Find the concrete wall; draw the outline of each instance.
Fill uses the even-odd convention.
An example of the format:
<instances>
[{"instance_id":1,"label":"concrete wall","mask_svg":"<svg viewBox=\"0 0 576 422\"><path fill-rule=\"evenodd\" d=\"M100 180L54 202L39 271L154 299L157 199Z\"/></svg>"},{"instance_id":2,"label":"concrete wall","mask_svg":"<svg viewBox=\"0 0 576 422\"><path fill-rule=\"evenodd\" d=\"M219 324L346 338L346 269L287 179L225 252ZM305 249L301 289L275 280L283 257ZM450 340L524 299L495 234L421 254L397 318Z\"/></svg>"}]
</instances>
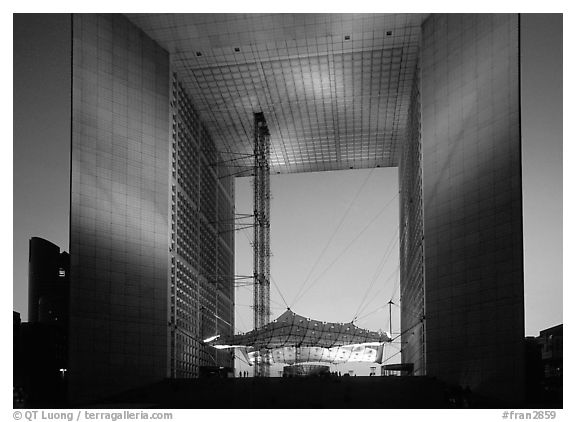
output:
<instances>
[{"instance_id":1,"label":"concrete wall","mask_svg":"<svg viewBox=\"0 0 576 422\"><path fill-rule=\"evenodd\" d=\"M519 28L517 15L442 15L433 15L424 22L422 35L421 76L424 221L424 238L426 309L426 373L483 392L514 400L522 395L523 360L522 345L524 334L522 213L520 143L519 66Z\"/></svg>"},{"instance_id":2,"label":"concrete wall","mask_svg":"<svg viewBox=\"0 0 576 422\"><path fill-rule=\"evenodd\" d=\"M95 398L164 378L167 373L167 311L169 227L169 140L168 135L169 55L121 15L85 15L73 16L73 67L71 205L70 251L71 255L70 358L70 398L74 403Z\"/></svg>"}]
</instances>

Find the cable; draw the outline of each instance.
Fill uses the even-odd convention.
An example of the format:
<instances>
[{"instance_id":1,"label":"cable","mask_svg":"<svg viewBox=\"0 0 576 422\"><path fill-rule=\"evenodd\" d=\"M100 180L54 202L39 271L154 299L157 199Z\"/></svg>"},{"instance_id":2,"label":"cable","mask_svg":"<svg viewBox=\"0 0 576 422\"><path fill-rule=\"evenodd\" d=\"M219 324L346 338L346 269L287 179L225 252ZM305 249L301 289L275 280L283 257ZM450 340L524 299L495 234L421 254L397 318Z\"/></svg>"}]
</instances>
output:
<instances>
[{"instance_id":1,"label":"cable","mask_svg":"<svg viewBox=\"0 0 576 422\"><path fill-rule=\"evenodd\" d=\"M274 280L271 274L270 278L273 284L276 288L281 298L286 306L286 308L290 308L289 307L277 284Z\"/></svg>"},{"instance_id":2,"label":"cable","mask_svg":"<svg viewBox=\"0 0 576 422\"><path fill-rule=\"evenodd\" d=\"M422 316L418 322L412 325L412 326L401 332L395 337L390 340L390 343L397 339L407 332L411 330L420 324L422 324L425 318Z\"/></svg>"},{"instance_id":3,"label":"cable","mask_svg":"<svg viewBox=\"0 0 576 422\"><path fill-rule=\"evenodd\" d=\"M385 308L388 305L382 305L374 310L362 316L356 318L355 321L357 321L365 318Z\"/></svg>"},{"instance_id":4,"label":"cable","mask_svg":"<svg viewBox=\"0 0 576 422\"><path fill-rule=\"evenodd\" d=\"M242 361L246 363L247 365L252 366L250 363L243 358L242 354L238 354L234 353L234 357L237 358Z\"/></svg>"},{"instance_id":5,"label":"cable","mask_svg":"<svg viewBox=\"0 0 576 422\"><path fill-rule=\"evenodd\" d=\"M386 262L386 253L382 258L378 265L376 270L368 287L365 291L364 295L356 310L352 319L353 322L357 317L360 311L364 309L362 306L364 303L368 294L372 289L375 282L379 277L383 270Z\"/></svg>"},{"instance_id":6,"label":"cable","mask_svg":"<svg viewBox=\"0 0 576 422\"><path fill-rule=\"evenodd\" d=\"M402 352L402 349L399 350L399 351L390 356L384 360L382 361L382 365L383 364L391 359Z\"/></svg>"},{"instance_id":7,"label":"cable","mask_svg":"<svg viewBox=\"0 0 576 422\"><path fill-rule=\"evenodd\" d=\"M271 274L270 279L276 288L282 300L286 306L286 308L290 308L289 307L277 283L276 283ZM251 242L246 232L242 232L246 238L249 243L251 244Z\"/></svg>"},{"instance_id":8,"label":"cable","mask_svg":"<svg viewBox=\"0 0 576 422\"><path fill-rule=\"evenodd\" d=\"M346 246L341 252L325 269L312 283L308 288L297 297L293 303L294 306L314 285L321 278L348 250L364 233L377 219L396 198L398 195L397 193L369 222Z\"/></svg>"},{"instance_id":9,"label":"cable","mask_svg":"<svg viewBox=\"0 0 576 422\"><path fill-rule=\"evenodd\" d=\"M279 302L271 298L270 297L270 302L275 305L278 309L284 309L284 306Z\"/></svg>"},{"instance_id":10,"label":"cable","mask_svg":"<svg viewBox=\"0 0 576 422\"><path fill-rule=\"evenodd\" d=\"M333 240L335 236L339 231L341 227L357 199L360 194L368 181L373 172L376 167L374 167L370 171L358 190L357 190L356 194L352 200L349 204L344 214L340 220L336 228L328 240L324 247L319 256L316 260L304 281L301 285L294 298L293 303L295 302L298 296L308 282L316 267L324 255Z\"/></svg>"},{"instance_id":11,"label":"cable","mask_svg":"<svg viewBox=\"0 0 576 422\"><path fill-rule=\"evenodd\" d=\"M364 305L362 310L358 314L358 315L362 315L362 311L368 307L377 297L378 294L384 290L384 289L387 285L389 281L399 270L399 266L397 266L395 270L390 274L383 284L382 288L375 293L368 302ZM361 319L363 319L365 315L364 315L360 317L358 316L357 315L356 320Z\"/></svg>"},{"instance_id":12,"label":"cable","mask_svg":"<svg viewBox=\"0 0 576 422\"><path fill-rule=\"evenodd\" d=\"M234 315L238 317L239 321L240 321L242 326L244 327L245 331L249 331L248 328L248 327L245 323L240 314L238 313L239 314Z\"/></svg>"},{"instance_id":13,"label":"cable","mask_svg":"<svg viewBox=\"0 0 576 422\"><path fill-rule=\"evenodd\" d=\"M386 248L383 256L371 281L371 282L362 299L354 315L353 320L357 317L362 308L362 307L375 282L378 278L384 269L384 265L385 265L392 251L398 240L396 236L394 236L389 243Z\"/></svg>"},{"instance_id":14,"label":"cable","mask_svg":"<svg viewBox=\"0 0 576 422\"><path fill-rule=\"evenodd\" d=\"M357 319L372 302L376 299L378 294L383 291L386 286L387 288L387 286L389 282L394 276L398 271L397 267L386 279L383 284L382 288L375 293L368 302L365 303L355 316L354 319Z\"/></svg>"},{"instance_id":15,"label":"cable","mask_svg":"<svg viewBox=\"0 0 576 422\"><path fill-rule=\"evenodd\" d=\"M395 296L400 284L400 279L398 278L396 283L395 284L394 289L392 294L392 298L393 300ZM398 297L399 302L400 301L400 297Z\"/></svg>"}]
</instances>

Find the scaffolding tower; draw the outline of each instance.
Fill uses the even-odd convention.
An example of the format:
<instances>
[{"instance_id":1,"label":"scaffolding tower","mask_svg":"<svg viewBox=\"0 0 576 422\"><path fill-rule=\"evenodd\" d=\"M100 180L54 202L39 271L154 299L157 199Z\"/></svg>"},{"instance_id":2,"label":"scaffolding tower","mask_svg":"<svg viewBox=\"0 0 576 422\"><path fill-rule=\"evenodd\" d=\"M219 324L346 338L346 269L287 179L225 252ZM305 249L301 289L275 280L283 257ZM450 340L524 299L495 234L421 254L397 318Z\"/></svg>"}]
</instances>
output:
<instances>
[{"instance_id":1,"label":"scaffolding tower","mask_svg":"<svg viewBox=\"0 0 576 422\"><path fill-rule=\"evenodd\" d=\"M270 168L269 164L270 152L270 136L264 114L260 112L254 114L254 249L254 329L261 328L270 322ZM270 358L269 352L264 352L256 357L254 375L261 377L269 377Z\"/></svg>"}]
</instances>

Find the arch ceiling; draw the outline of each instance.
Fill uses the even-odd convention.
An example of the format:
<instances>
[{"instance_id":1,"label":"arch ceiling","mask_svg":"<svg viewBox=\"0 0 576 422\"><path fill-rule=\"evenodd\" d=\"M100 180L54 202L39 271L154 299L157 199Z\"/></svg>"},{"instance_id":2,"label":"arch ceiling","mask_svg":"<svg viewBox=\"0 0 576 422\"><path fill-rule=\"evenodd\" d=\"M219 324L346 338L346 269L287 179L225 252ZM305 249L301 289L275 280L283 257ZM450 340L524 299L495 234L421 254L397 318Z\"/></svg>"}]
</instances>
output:
<instances>
[{"instance_id":1,"label":"arch ceiling","mask_svg":"<svg viewBox=\"0 0 576 422\"><path fill-rule=\"evenodd\" d=\"M127 14L128 18L171 54L172 68L185 88L217 146L226 158L238 158L238 153L250 154L253 149L252 130L253 112L264 112L271 135L271 173L282 173L396 166L398 161L398 148L406 128L408 108L420 42L421 25L426 14ZM243 165L252 165L247 158Z\"/></svg>"}]
</instances>

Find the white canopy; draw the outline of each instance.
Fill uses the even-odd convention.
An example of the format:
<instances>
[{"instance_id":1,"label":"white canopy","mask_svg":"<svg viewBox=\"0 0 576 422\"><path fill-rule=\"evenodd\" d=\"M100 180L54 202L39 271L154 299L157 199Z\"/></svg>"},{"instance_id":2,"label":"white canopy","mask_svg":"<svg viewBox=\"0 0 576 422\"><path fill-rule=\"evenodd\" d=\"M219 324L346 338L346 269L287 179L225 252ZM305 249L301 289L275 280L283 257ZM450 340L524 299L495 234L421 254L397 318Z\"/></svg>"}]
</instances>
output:
<instances>
[{"instance_id":1,"label":"white canopy","mask_svg":"<svg viewBox=\"0 0 576 422\"><path fill-rule=\"evenodd\" d=\"M351 323L337 323L323 322L300 316L288 309L277 319L262 327L245 334L237 335L231 338L219 338L213 346L220 349L237 348L245 355L247 362L252 363L258 355L268 354L273 362L289 364L308 362L341 363L348 362L382 362L384 342L392 341L387 334L362 329Z\"/></svg>"}]
</instances>

